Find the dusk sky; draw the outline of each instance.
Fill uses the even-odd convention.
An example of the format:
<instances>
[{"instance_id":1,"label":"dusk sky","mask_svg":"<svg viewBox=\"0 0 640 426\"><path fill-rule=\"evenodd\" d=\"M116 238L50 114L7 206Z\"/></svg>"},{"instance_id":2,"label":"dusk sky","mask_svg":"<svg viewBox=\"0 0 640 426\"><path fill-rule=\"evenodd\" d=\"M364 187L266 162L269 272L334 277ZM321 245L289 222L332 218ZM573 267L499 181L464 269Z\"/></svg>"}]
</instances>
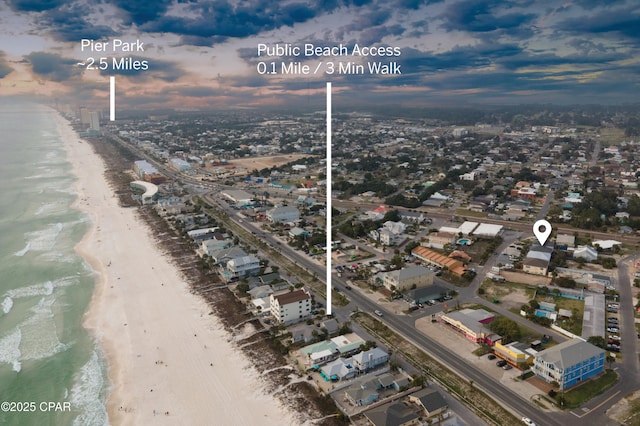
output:
<instances>
[{"instance_id":1,"label":"dusk sky","mask_svg":"<svg viewBox=\"0 0 640 426\"><path fill-rule=\"evenodd\" d=\"M389 103L404 105L522 104L527 103L577 104L594 103L621 104L640 100L640 4L637 0L581 1L514 0L372 1L361 0L305 2L267 0L159 1L12 0L0 2L0 93L76 102L108 107L108 75L116 75L119 106L142 108L211 108L301 105L316 97L321 105L325 82L331 81L338 100L354 104ZM256 66L260 60L281 62L282 58L257 58L258 43L304 46L307 42L319 47L342 45L400 48L401 56L377 58L283 58L305 62L314 68L319 61L396 61L401 67L402 75L259 75ZM138 60L148 60L148 71L86 70L87 57L133 56ZM144 43L144 52L121 54L81 51L82 38L111 43L115 39Z\"/></svg>"}]
</instances>

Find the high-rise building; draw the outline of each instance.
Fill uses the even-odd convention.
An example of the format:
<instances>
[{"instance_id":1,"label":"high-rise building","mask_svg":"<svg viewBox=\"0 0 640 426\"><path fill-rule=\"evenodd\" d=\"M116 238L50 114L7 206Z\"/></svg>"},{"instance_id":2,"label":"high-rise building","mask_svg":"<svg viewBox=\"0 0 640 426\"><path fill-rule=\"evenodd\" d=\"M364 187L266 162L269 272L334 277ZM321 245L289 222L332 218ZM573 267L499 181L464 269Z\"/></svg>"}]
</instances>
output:
<instances>
[{"instance_id":1,"label":"high-rise building","mask_svg":"<svg viewBox=\"0 0 640 426\"><path fill-rule=\"evenodd\" d=\"M88 109L84 107L81 107L80 110L80 117L82 124L89 125L91 120L90 119L90 113Z\"/></svg>"},{"instance_id":2,"label":"high-rise building","mask_svg":"<svg viewBox=\"0 0 640 426\"><path fill-rule=\"evenodd\" d=\"M91 111L89 114L90 124L89 122L90 125L89 129L91 130L100 131L100 124L99 113L96 111Z\"/></svg>"}]
</instances>

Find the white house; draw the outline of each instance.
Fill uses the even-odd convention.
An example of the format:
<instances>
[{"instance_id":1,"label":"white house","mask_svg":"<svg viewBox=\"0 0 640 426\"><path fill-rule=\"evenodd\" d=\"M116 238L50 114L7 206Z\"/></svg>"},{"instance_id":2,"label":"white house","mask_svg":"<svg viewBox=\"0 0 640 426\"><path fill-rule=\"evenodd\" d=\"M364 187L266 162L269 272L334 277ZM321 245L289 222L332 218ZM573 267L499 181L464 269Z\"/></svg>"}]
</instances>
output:
<instances>
[{"instance_id":1,"label":"white house","mask_svg":"<svg viewBox=\"0 0 640 426\"><path fill-rule=\"evenodd\" d=\"M363 351L357 354L352 357L353 365L359 370L365 372L373 369L381 365L383 365L389 360L389 356L385 351L381 349L376 347L371 349L367 351Z\"/></svg>"},{"instance_id":2,"label":"white house","mask_svg":"<svg viewBox=\"0 0 640 426\"><path fill-rule=\"evenodd\" d=\"M311 297L310 293L303 289L278 295L270 294L270 304L271 314L277 322L287 325L305 320L311 316Z\"/></svg>"},{"instance_id":3,"label":"white house","mask_svg":"<svg viewBox=\"0 0 640 426\"><path fill-rule=\"evenodd\" d=\"M579 246L574 250L573 257L576 258L581 258L589 262L594 261L598 259L598 254L597 250L590 246Z\"/></svg>"}]
</instances>

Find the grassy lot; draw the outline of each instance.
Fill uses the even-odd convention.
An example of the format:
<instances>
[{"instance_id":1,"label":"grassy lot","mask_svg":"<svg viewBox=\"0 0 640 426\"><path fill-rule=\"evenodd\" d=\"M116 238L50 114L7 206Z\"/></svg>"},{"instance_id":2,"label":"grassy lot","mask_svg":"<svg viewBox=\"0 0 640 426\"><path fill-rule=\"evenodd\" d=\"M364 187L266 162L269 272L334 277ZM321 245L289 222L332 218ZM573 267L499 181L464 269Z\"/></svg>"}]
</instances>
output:
<instances>
[{"instance_id":1,"label":"grassy lot","mask_svg":"<svg viewBox=\"0 0 640 426\"><path fill-rule=\"evenodd\" d=\"M530 285L507 281L500 284L489 279L485 279L479 288L485 292L479 296L491 302L496 298L499 300L515 292L519 292L525 294L528 300L534 299L533 298L535 291ZM515 313L519 313L519 309L521 305L517 305Z\"/></svg>"},{"instance_id":2,"label":"grassy lot","mask_svg":"<svg viewBox=\"0 0 640 426\"><path fill-rule=\"evenodd\" d=\"M564 393L564 404L563 408L567 409L571 409L579 407L592 398L602 393L617 382L618 378L617 374L612 370L606 370L605 374L594 380L591 380L569 391ZM563 394L559 393L556 397L557 401L559 401Z\"/></svg>"},{"instance_id":3,"label":"grassy lot","mask_svg":"<svg viewBox=\"0 0 640 426\"><path fill-rule=\"evenodd\" d=\"M543 301L557 304L556 305L556 310L561 309L566 309L572 312L573 316L568 319L559 319L558 324L563 328L579 336L582 334L582 325L584 313L584 301L570 299L559 297L554 297L550 295L545 295L543 296L539 296L535 299L539 302Z\"/></svg>"}]
</instances>

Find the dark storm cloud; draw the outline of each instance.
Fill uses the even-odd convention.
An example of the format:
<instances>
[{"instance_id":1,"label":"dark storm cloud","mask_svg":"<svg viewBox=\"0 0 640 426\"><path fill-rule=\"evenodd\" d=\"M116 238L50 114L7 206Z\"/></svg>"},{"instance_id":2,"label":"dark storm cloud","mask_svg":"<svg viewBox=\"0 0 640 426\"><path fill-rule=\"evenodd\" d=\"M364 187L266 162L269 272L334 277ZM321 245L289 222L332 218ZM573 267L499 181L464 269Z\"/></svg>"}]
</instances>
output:
<instances>
[{"instance_id":1,"label":"dark storm cloud","mask_svg":"<svg viewBox=\"0 0 640 426\"><path fill-rule=\"evenodd\" d=\"M621 34L634 39L640 39L640 3L636 2L634 6L613 10L607 9L606 13L598 13L593 16L572 17L559 22L555 27L560 32L564 32L584 34Z\"/></svg>"},{"instance_id":2,"label":"dark storm cloud","mask_svg":"<svg viewBox=\"0 0 640 426\"><path fill-rule=\"evenodd\" d=\"M143 82L152 79L157 79L168 82L174 82L188 74L176 62L154 59L148 59L132 57L133 61L148 61L148 69L114 69L112 67L100 72L104 75L119 75L133 78L137 81ZM120 63L120 59L116 60Z\"/></svg>"},{"instance_id":3,"label":"dark storm cloud","mask_svg":"<svg viewBox=\"0 0 640 426\"><path fill-rule=\"evenodd\" d=\"M11 73L14 70L4 58L4 52L0 52L0 79Z\"/></svg>"},{"instance_id":4,"label":"dark storm cloud","mask_svg":"<svg viewBox=\"0 0 640 426\"><path fill-rule=\"evenodd\" d=\"M77 64L77 60L65 58L54 54L43 52L34 52L26 56L26 58L31 64L33 73L40 78L58 82L66 81L74 77L79 76L81 72L81 68Z\"/></svg>"},{"instance_id":5,"label":"dark storm cloud","mask_svg":"<svg viewBox=\"0 0 640 426\"><path fill-rule=\"evenodd\" d=\"M226 0L217 0L190 5L191 12L197 17L185 16L162 16L141 26L144 31L175 33L184 36L184 41L198 45L211 45L225 40L229 38L239 38L253 35L266 31L307 21L315 17L318 12L305 3L300 2L285 4L273 0L269 2L254 0L237 5L233 5Z\"/></svg>"},{"instance_id":6,"label":"dark storm cloud","mask_svg":"<svg viewBox=\"0 0 640 426\"><path fill-rule=\"evenodd\" d=\"M96 25L85 20L86 9L79 5L70 5L45 12L41 19L44 28L48 29L51 35L57 40L62 41L75 42L84 38L95 39L107 38L116 34L114 30L107 26L103 25Z\"/></svg>"},{"instance_id":7,"label":"dark storm cloud","mask_svg":"<svg viewBox=\"0 0 640 426\"><path fill-rule=\"evenodd\" d=\"M39 12L54 9L65 4L66 0L11 0L8 2L11 8L17 11L28 12Z\"/></svg>"},{"instance_id":8,"label":"dark storm cloud","mask_svg":"<svg viewBox=\"0 0 640 426\"><path fill-rule=\"evenodd\" d=\"M522 48L516 45L482 44L483 45L458 47L442 53L429 53L409 48L405 48L400 59L404 67L411 72L432 72L436 71L464 69L489 66L512 56L522 53Z\"/></svg>"},{"instance_id":9,"label":"dark storm cloud","mask_svg":"<svg viewBox=\"0 0 640 426\"><path fill-rule=\"evenodd\" d=\"M154 20L165 14L168 7L172 4L172 0L139 1L141 0L116 0L111 2L126 13L127 17L124 19L127 24L133 23L137 25L141 25Z\"/></svg>"},{"instance_id":10,"label":"dark storm cloud","mask_svg":"<svg viewBox=\"0 0 640 426\"><path fill-rule=\"evenodd\" d=\"M491 10L494 4L490 2L481 3L475 0L464 0L459 2L450 4L446 7L444 12L439 16L444 22L441 27L449 31L456 30L460 31L481 32L489 32L499 30L510 30L521 26L530 24L537 16L530 13L514 13L498 14ZM494 5L499 5L505 3L499 2Z\"/></svg>"}]
</instances>

